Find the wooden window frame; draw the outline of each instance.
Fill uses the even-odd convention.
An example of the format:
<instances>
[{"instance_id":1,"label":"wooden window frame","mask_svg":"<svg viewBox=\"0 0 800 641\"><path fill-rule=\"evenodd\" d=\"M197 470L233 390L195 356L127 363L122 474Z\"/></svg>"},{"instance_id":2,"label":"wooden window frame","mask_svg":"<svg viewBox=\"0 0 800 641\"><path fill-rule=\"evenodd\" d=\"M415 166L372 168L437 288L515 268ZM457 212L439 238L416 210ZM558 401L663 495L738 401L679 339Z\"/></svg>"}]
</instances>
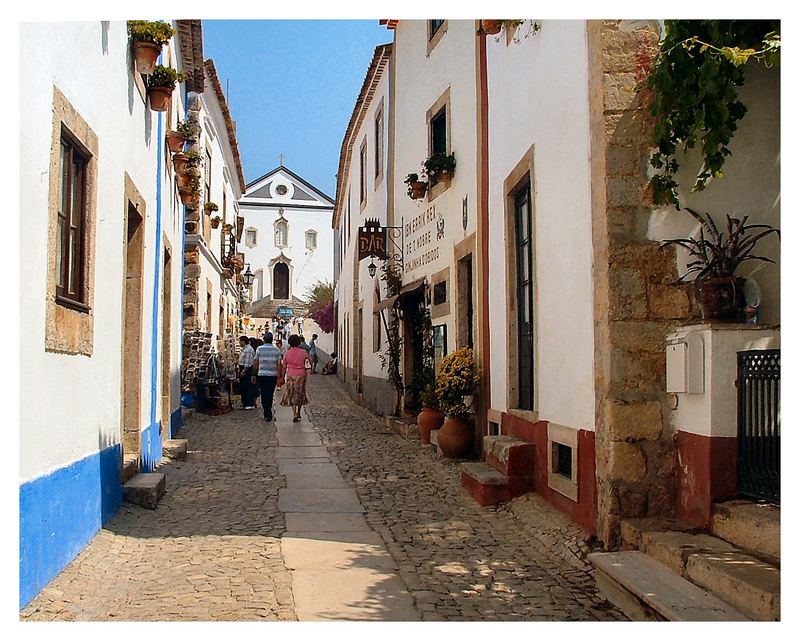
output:
<instances>
[{"instance_id":1,"label":"wooden window frame","mask_svg":"<svg viewBox=\"0 0 800 641\"><path fill-rule=\"evenodd\" d=\"M362 210L366 207L367 201L367 185L368 163L368 152L367 139L365 135L359 149L359 184L360 206L360 210Z\"/></svg>"},{"instance_id":2,"label":"wooden window frame","mask_svg":"<svg viewBox=\"0 0 800 641\"><path fill-rule=\"evenodd\" d=\"M316 230L310 229L305 231L305 249L311 251L315 251L318 247L318 234ZM310 235L313 235L314 244L313 247L310 247L308 242Z\"/></svg>"},{"instance_id":3,"label":"wooden window frame","mask_svg":"<svg viewBox=\"0 0 800 641\"><path fill-rule=\"evenodd\" d=\"M384 135L385 123L383 103L383 97L375 113L374 124L375 146L374 155L375 165L374 186L375 190L381 182L384 174L383 161L385 146L385 137Z\"/></svg>"},{"instance_id":4,"label":"wooden window frame","mask_svg":"<svg viewBox=\"0 0 800 641\"><path fill-rule=\"evenodd\" d=\"M448 87L426 112L426 124L428 157L433 156L433 133L432 124L435 119L441 115L444 116L446 125L445 129L446 143L445 153L451 153L452 129L452 119L450 93L450 88ZM449 188L452 182L452 177L447 179L438 181L428 189L427 194L428 203L443 193Z\"/></svg>"},{"instance_id":5,"label":"wooden window frame","mask_svg":"<svg viewBox=\"0 0 800 641\"><path fill-rule=\"evenodd\" d=\"M448 28L448 20L444 19L437 29L433 32L433 20L428 19L426 22L427 42L426 51L426 56L430 56L431 53L444 36Z\"/></svg>"}]
</instances>

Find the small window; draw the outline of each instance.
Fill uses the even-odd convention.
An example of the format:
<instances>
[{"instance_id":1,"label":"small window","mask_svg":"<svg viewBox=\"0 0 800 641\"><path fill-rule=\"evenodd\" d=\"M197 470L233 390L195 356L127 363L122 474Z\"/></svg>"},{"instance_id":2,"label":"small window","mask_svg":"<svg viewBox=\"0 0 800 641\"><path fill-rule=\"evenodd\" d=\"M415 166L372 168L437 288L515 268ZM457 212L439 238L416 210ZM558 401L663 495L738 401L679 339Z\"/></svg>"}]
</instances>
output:
<instances>
[{"instance_id":1,"label":"small window","mask_svg":"<svg viewBox=\"0 0 800 641\"><path fill-rule=\"evenodd\" d=\"M435 284L433 288L433 305L439 305L445 303L447 299L447 281L442 281Z\"/></svg>"},{"instance_id":2,"label":"small window","mask_svg":"<svg viewBox=\"0 0 800 641\"><path fill-rule=\"evenodd\" d=\"M444 19L434 19L429 21L429 40L432 39L443 25L444 23Z\"/></svg>"},{"instance_id":3,"label":"small window","mask_svg":"<svg viewBox=\"0 0 800 641\"><path fill-rule=\"evenodd\" d=\"M382 160L384 143L383 140L383 113L381 109L377 114L375 118L375 177L376 179L382 175Z\"/></svg>"},{"instance_id":4,"label":"small window","mask_svg":"<svg viewBox=\"0 0 800 641\"><path fill-rule=\"evenodd\" d=\"M433 326L434 366L434 371L438 373L438 371L441 361L447 353L447 326L445 324Z\"/></svg>"},{"instance_id":5,"label":"small window","mask_svg":"<svg viewBox=\"0 0 800 641\"><path fill-rule=\"evenodd\" d=\"M438 153L447 154L447 125L446 110L444 107L430 120L431 151L434 155Z\"/></svg>"},{"instance_id":6,"label":"small window","mask_svg":"<svg viewBox=\"0 0 800 641\"><path fill-rule=\"evenodd\" d=\"M288 242L288 227L285 221L281 220L275 224L275 246L281 248L287 246Z\"/></svg>"},{"instance_id":7,"label":"small window","mask_svg":"<svg viewBox=\"0 0 800 641\"><path fill-rule=\"evenodd\" d=\"M313 230L307 230L305 233L305 243L306 249L311 251L316 250L317 246L317 232Z\"/></svg>"},{"instance_id":8,"label":"small window","mask_svg":"<svg viewBox=\"0 0 800 641\"><path fill-rule=\"evenodd\" d=\"M206 147L205 156L205 203L211 202L211 155L210 150Z\"/></svg>"},{"instance_id":9,"label":"small window","mask_svg":"<svg viewBox=\"0 0 800 641\"><path fill-rule=\"evenodd\" d=\"M381 313L377 311L373 313L373 352L375 353L380 352L382 341L381 318ZM375 309L380 302L380 292L376 289L374 293L373 302L373 309Z\"/></svg>"},{"instance_id":10,"label":"small window","mask_svg":"<svg viewBox=\"0 0 800 641\"><path fill-rule=\"evenodd\" d=\"M66 136L62 136L60 154L58 215L56 241L56 292L58 298L78 303L85 303L84 282L85 274L86 234L86 174L89 157Z\"/></svg>"},{"instance_id":11,"label":"small window","mask_svg":"<svg viewBox=\"0 0 800 641\"><path fill-rule=\"evenodd\" d=\"M276 193L281 196L283 196L287 194L288 190L286 186L282 184L279 184L276 188Z\"/></svg>"},{"instance_id":12,"label":"small window","mask_svg":"<svg viewBox=\"0 0 800 641\"><path fill-rule=\"evenodd\" d=\"M250 248L256 247L257 241L257 229L251 228L246 230L245 235L245 245Z\"/></svg>"},{"instance_id":13,"label":"small window","mask_svg":"<svg viewBox=\"0 0 800 641\"><path fill-rule=\"evenodd\" d=\"M553 468L553 472L569 479L573 479L572 458L572 447L558 442L552 442L553 451L552 460Z\"/></svg>"},{"instance_id":14,"label":"small window","mask_svg":"<svg viewBox=\"0 0 800 641\"><path fill-rule=\"evenodd\" d=\"M366 202L367 190L367 149L366 138L361 146L360 153L360 202L362 205Z\"/></svg>"}]
</instances>

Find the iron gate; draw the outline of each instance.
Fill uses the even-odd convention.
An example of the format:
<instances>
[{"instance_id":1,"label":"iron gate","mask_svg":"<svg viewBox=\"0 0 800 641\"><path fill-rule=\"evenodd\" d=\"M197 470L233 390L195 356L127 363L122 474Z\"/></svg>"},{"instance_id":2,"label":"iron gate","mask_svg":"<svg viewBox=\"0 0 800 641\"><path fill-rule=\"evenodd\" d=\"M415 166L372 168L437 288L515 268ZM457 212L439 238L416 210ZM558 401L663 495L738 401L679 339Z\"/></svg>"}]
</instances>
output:
<instances>
[{"instance_id":1,"label":"iron gate","mask_svg":"<svg viewBox=\"0 0 800 641\"><path fill-rule=\"evenodd\" d=\"M747 496L776 502L780 502L780 349L775 349L738 351L737 401L738 429L737 484L739 493Z\"/></svg>"}]
</instances>

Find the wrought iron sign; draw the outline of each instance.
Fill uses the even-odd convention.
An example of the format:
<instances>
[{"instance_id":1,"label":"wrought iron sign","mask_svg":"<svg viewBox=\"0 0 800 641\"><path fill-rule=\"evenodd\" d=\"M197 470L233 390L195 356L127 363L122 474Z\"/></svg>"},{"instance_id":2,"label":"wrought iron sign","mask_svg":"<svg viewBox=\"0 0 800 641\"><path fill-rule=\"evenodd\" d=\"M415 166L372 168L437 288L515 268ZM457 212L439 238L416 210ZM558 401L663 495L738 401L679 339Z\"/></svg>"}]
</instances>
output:
<instances>
[{"instance_id":1,"label":"wrought iron sign","mask_svg":"<svg viewBox=\"0 0 800 641\"><path fill-rule=\"evenodd\" d=\"M358 236L358 260L360 261L371 256L385 261L391 259L403 266L403 254L402 250L403 236L403 226L394 227L384 226L376 219L367 219L363 226L359 227Z\"/></svg>"}]
</instances>

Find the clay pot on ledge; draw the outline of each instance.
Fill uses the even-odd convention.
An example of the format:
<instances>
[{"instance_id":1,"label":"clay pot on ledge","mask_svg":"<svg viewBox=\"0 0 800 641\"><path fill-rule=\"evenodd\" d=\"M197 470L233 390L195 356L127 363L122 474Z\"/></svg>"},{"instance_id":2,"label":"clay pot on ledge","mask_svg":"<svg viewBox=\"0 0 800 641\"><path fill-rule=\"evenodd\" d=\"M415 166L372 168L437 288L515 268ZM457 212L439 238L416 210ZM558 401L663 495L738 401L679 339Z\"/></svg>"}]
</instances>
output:
<instances>
[{"instance_id":1,"label":"clay pot on ledge","mask_svg":"<svg viewBox=\"0 0 800 641\"><path fill-rule=\"evenodd\" d=\"M733 322L740 320L741 311L744 307L743 287L745 282L745 278L727 277L713 277L704 279L698 286L696 290L704 321L712 321L710 320Z\"/></svg>"},{"instance_id":2,"label":"clay pot on ledge","mask_svg":"<svg viewBox=\"0 0 800 641\"><path fill-rule=\"evenodd\" d=\"M222 220L218 217L214 217L210 219L210 221L212 229L216 229L220 227L221 221Z\"/></svg>"},{"instance_id":3,"label":"clay pot on ledge","mask_svg":"<svg viewBox=\"0 0 800 641\"><path fill-rule=\"evenodd\" d=\"M188 162L189 158L187 154L183 152L179 152L174 154L172 158L173 164L176 174L183 175L187 173L188 169Z\"/></svg>"},{"instance_id":4,"label":"clay pot on ledge","mask_svg":"<svg viewBox=\"0 0 800 641\"><path fill-rule=\"evenodd\" d=\"M495 35L501 32L502 26L502 20L481 20L481 27L484 32L490 35Z\"/></svg>"},{"instance_id":5,"label":"clay pot on ledge","mask_svg":"<svg viewBox=\"0 0 800 641\"><path fill-rule=\"evenodd\" d=\"M162 46L151 42L135 42L133 46L135 64L138 72L144 75L149 75L153 73L158 57L162 50Z\"/></svg>"},{"instance_id":6,"label":"clay pot on ledge","mask_svg":"<svg viewBox=\"0 0 800 641\"><path fill-rule=\"evenodd\" d=\"M196 207L199 197L198 193L189 189L179 189L179 193L182 204L188 207Z\"/></svg>"},{"instance_id":7,"label":"clay pot on ledge","mask_svg":"<svg viewBox=\"0 0 800 641\"><path fill-rule=\"evenodd\" d=\"M179 189L187 189L190 185L191 178L188 173L176 173L176 184Z\"/></svg>"},{"instance_id":8,"label":"clay pot on ledge","mask_svg":"<svg viewBox=\"0 0 800 641\"><path fill-rule=\"evenodd\" d=\"M174 153L182 152L186 139L184 135L178 132L174 131L167 131L167 140L168 146L171 152Z\"/></svg>"},{"instance_id":9,"label":"clay pot on ledge","mask_svg":"<svg viewBox=\"0 0 800 641\"><path fill-rule=\"evenodd\" d=\"M448 458L465 458L472 448L474 440L474 430L471 422L467 416L456 416L448 415L445 420L443 425L438 434L438 446L441 450L444 456Z\"/></svg>"},{"instance_id":10,"label":"clay pot on ledge","mask_svg":"<svg viewBox=\"0 0 800 641\"><path fill-rule=\"evenodd\" d=\"M416 420L419 431L420 439L423 444L430 444L430 435L433 430L438 429L444 424L444 413L435 409L423 407L418 415Z\"/></svg>"},{"instance_id":11,"label":"clay pot on ledge","mask_svg":"<svg viewBox=\"0 0 800 641\"><path fill-rule=\"evenodd\" d=\"M168 110L171 103L172 89L165 87L153 86L148 88L147 92L150 103L150 107L153 111L164 112Z\"/></svg>"},{"instance_id":12,"label":"clay pot on ledge","mask_svg":"<svg viewBox=\"0 0 800 641\"><path fill-rule=\"evenodd\" d=\"M408 194L412 200L417 200L422 198L425 196L428 186L426 182L418 181L409 183L408 189Z\"/></svg>"}]
</instances>

